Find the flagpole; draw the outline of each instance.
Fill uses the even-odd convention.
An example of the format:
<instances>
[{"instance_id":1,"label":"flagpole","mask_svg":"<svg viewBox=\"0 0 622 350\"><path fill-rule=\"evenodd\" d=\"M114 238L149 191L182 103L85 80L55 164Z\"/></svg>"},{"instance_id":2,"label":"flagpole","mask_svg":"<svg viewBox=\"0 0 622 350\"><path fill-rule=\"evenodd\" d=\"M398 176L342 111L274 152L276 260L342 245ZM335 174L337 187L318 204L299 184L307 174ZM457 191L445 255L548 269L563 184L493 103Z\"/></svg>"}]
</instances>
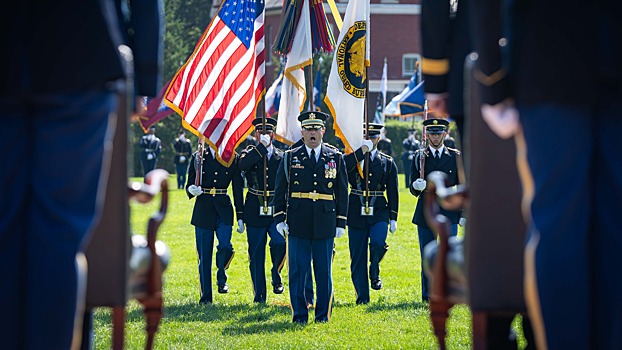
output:
<instances>
[{"instance_id":1,"label":"flagpole","mask_svg":"<svg viewBox=\"0 0 622 350\"><path fill-rule=\"evenodd\" d=\"M266 216L268 213L268 200L267 194L268 190L267 183L267 152L263 157L263 179L264 183L263 190L264 188L263 195L263 211ZM261 134L267 134L266 129L265 101L265 93L261 98L258 104L258 110L257 108L259 114L262 119L262 130Z\"/></svg>"},{"instance_id":2,"label":"flagpole","mask_svg":"<svg viewBox=\"0 0 622 350\"><path fill-rule=\"evenodd\" d=\"M197 156L195 159L195 185L201 187L202 185L202 171L204 152L204 136L200 134L197 152Z\"/></svg>"},{"instance_id":3,"label":"flagpole","mask_svg":"<svg viewBox=\"0 0 622 350\"><path fill-rule=\"evenodd\" d=\"M380 83L385 85L384 87L380 86L385 90L380 92L383 93L382 114L383 121L385 117L384 112L385 112L386 98L386 93L388 80L388 76L385 76L384 77L385 81ZM387 66L387 59L388 58L384 57L383 76L386 71L385 69ZM388 75L388 71L387 74Z\"/></svg>"},{"instance_id":4,"label":"flagpole","mask_svg":"<svg viewBox=\"0 0 622 350\"><path fill-rule=\"evenodd\" d=\"M365 155L364 173L365 189L364 197L365 205L365 214L370 215L369 200L369 166L370 156L372 149L370 149ZM367 115L368 105L367 107L368 100L369 88L368 67L366 64L365 69L365 92L363 114L365 129L365 139L369 141L369 121Z\"/></svg>"}]
</instances>

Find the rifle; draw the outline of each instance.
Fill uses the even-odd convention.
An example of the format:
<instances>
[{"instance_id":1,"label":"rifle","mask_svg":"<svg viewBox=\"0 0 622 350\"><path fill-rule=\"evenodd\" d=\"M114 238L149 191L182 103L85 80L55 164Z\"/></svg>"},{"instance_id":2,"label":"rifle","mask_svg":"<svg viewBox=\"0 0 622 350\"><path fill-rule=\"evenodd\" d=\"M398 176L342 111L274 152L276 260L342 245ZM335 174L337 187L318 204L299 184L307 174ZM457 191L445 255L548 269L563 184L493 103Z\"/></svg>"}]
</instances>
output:
<instances>
[{"instance_id":1,"label":"rifle","mask_svg":"<svg viewBox=\"0 0 622 350\"><path fill-rule=\"evenodd\" d=\"M268 194L267 171L267 154L263 156L263 205L262 207L263 215L269 215L272 213L268 205ZM265 96L263 96L259 102L258 107L258 111L262 119L262 130L261 134L269 134L266 130L265 102Z\"/></svg>"},{"instance_id":2,"label":"rifle","mask_svg":"<svg viewBox=\"0 0 622 350\"><path fill-rule=\"evenodd\" d=\"M201 187L202 183L202 169L203 163L204 143L204 139L201 135L199 138L199 142L197 148L197 156L195 159L195 168L196 172L195 177L195 185Z\"/></svg>"},{"instance_id":3,"label":"rifle","mask_svg":"<svg viewBox=\"0 0 622 350\"><path fill-rule=\"evenodd\" d=\"M425 179L425 152L427 140L426 127L424 124L422 127L422 140L420 145L420 149L421 151L419 157L420 178ZM427 100L425 100L424 105L424 121L427 120L428 110L428 104Z\"/></svg>"}]
</instances>

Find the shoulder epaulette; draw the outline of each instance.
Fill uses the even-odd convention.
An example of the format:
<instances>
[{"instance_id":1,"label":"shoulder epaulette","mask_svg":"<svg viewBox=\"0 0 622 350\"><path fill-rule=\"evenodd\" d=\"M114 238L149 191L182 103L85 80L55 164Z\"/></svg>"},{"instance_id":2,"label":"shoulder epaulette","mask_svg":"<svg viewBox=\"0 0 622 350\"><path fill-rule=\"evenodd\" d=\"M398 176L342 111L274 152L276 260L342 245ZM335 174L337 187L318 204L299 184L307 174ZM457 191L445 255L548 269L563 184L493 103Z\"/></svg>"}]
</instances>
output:
<instances>
[{"instance_id":1,"label":"shoulder epaulette","mask_svg":"<svg viewBox=\"0 0 622 350\"><path fill-rule=\"evenodd\" d=\"M457 149L448 147L446 147L448 150L453 152L457 154L457 155L461 155L461 151Z\"/></svg>"},{"instance_id":2,"label":"shoulder epaulette","mask_svg":"<svg viewBox=\"0 0 622 350\"><path fill-rule=\"evenodd\" d=\"M324 145L327 147L339 152L339 149L337 147L325 142L324 141Z\"/></svg>"},{"instance_id":3,"label":"shoulder epaulette","mask_svg":"<svg viewBox=\"0 0 622 350\"><path fill-rule=\"evenodd\" d=\"M378 154L384 157L384 158L392 160L393 158L390 156L380 151L378 151Z\"/></svg>"}]
</instances>

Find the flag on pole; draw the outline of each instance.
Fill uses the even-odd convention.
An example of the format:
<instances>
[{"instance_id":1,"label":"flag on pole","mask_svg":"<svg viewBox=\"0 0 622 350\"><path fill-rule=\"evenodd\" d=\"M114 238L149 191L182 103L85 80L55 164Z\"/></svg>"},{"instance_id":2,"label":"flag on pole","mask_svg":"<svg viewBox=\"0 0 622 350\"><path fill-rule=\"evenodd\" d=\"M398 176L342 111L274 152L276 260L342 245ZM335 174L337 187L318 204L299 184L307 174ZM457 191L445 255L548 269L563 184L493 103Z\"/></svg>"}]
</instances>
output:
<instances>
[{"instance_id":1,"label":"flag on pole","mask_svg":"<svg viewBox=\"0 0 622 350\"><path fill-rule=\"evenodd\" d=\"M281 71L276 79L267 91L265 97L265 111L267 115L271 117L275 117L279 110L279 106L281 97L282 86L283 76L283 71L281 68Z\"/></svg>"},{"instance_id":2,"label":"flag on pole","mask_svg":"<svg viewBox=\"0 0 622 350\"><path fill-rule=\"evenodd\" d=\"M363 125L365 120L364 111L366 88L366 68L369 64L369 0L350 0L348 3L341 32L337 41L337 48L333 58L326 94L324 101L333 116L336 135L343 141L346 152L352 152L361 145L363 138Z\"/></svg>"},{"instance_id":3,"label":"flag on pole","mask_svg":"<svg viewBox=\"0 0 622 350\"><path fill-rule=\"evenodd\" d=\"M384 105L386 104L387 82L387 60L385 56L384 60L383 71L380 84L380 92L379 96L377 100L376 111L374 121L374 123L384 124L385 120L384 113Z\"/></svg>"},{"instance_id":4,"label":"flag on pole","mask_svg":"<svg viewBox=\"0 0 622 350\"><path fill-rule=\"evenodd\" d=\"M298 141L302 136L300 123L297 119L304 107L306 99L306 92L304 72L304 67L312 65L312 46L310 17L309 0L304 0L295 32L291 42L291 47L286 57L286 62L282 87L276 131L276 136L278 140L287 144L292 144Z\"/></svg>"},{"instance_id":5,"label":"flag on pole","mask_svg":"<svg viewBox=\"0 0 622 350\"><path fill-rule=\"evenodd\" d=\"M384 110L384 114L390 116L396 116L394 117L400 116L400 112L399 108L398 103L410 90L414 89L417 85L417 74L415 73L411 78L407 86L403 89L401 93L394 97L386 106Z\"/></svg>"},{"instance_id":6,"label":"flag on pole","mask_svg":"<svg viewBox=\"0 0 622 350\"><path fill-rule=\"evenodd\" d=\"M264 0L224 0L217 14L208 26L189 59L178 71L172 81L165 96L165 103L183 117L183 126L199 135L204 135L208 144L216 151L216 157L221 164L229 166L234 158L236 146L250 133L258 102L265 90Z\"/></svg>"},{"instance_id":7,"label":"flag on pole","mask_svg":"<svg viewBox=\"0 0 622 350\"><path fill-rule=\"evenodd\" d=\"M423 113L424 109L425 100L424 91L424 82L426 81L422 81L412 89L409 90L397 101L401 117L408 117Z\"/></svg>"},{"instance_id":8,"label":"flag on pole","mask_svg":"<svg viewBox=\"0 0 622 350\"><path fill-rule=\"evenodd\" d=\"M144 97L142 102L145 108L141 112L134 114L144 132L146 133L150 126L172 114L174 111L163 103L163 98L170 82L167 82L162 88L156 96L152 98L148 98Z\"/></svg>"}]
</instances>

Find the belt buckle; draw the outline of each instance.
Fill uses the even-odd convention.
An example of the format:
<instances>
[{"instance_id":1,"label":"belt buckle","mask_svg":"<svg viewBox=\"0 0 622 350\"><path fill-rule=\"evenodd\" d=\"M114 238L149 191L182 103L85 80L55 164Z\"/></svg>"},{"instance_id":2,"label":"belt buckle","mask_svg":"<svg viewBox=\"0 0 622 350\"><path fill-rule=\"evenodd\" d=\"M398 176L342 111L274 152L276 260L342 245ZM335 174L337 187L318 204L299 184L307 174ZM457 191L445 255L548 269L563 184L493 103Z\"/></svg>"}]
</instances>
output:
<instances>
[{"instance_id":1,"label":"belt buckle","mask_svg":"<svg viewBox=\"0 0 622 350\"><path fill-rule=\"evenodd\" d=\"M216 188L211 188L209 192L210 195L215 196L216 194Z\"/></svg>"},{"instance_id":2,"label":"belt buckle","mask_svg":"<svg viewBox=\"0 0 622 350\"><path fill-rule=\"evenodd\" d=\"M315 192L311 192L310 194L309 192L309 198L313 200L313 201L317 201L319 198L319 193Z\"/></svg>"},{"instance_id":3,"label":"belt buckle","mask_svg":"<svg viewBox=\"0 0 622 350\"><path fill-rule=\"evenodd\" d=\"M260 206L259 209L259 216L268 216L272 217L273 215L273 211L274 207L272 206Z\"/></svg>"},{"instance_id":4,"label":"belt buckle","mask_svg":"<svg viewBox=\"0 0 622 350\"><path fill-rule=\"evenodd\" d=\"M372 206L366 206L368 207L362 206L361 209L361 216L373 216L374 214L374 207Z\"/></svg>"}]
</instances>

